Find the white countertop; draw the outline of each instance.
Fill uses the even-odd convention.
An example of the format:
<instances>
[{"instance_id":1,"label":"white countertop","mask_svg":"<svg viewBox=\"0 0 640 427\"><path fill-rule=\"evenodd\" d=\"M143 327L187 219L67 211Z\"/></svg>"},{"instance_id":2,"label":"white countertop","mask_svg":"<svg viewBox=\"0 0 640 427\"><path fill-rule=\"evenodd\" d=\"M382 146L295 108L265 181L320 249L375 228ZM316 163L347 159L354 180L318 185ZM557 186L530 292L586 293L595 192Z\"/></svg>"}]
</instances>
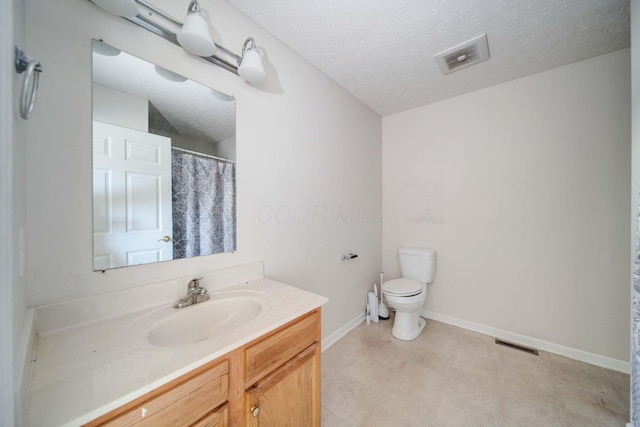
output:
<instances>
[{"instance_id":1,"label":"white countertop","mask_svg":"<svg viewBox=\"0 0 640 427\"><path fill-rule=\"evenodd\" d=\"M92 420L204 364L221 356L302 315L326 303L327 298L265 278L210 292L213 300L217 292L233 290L250 290L267 294L268 305L257 317L246 324L228 333L192 344L172 348L148 346L137 348L128 343L127 326L164 306L172 306L173 300L141 310L45 333L39 336L35 360L32 364L32 376L26 396L28 408L27 426L77 426Z\"/></svg>"}]
</instances>

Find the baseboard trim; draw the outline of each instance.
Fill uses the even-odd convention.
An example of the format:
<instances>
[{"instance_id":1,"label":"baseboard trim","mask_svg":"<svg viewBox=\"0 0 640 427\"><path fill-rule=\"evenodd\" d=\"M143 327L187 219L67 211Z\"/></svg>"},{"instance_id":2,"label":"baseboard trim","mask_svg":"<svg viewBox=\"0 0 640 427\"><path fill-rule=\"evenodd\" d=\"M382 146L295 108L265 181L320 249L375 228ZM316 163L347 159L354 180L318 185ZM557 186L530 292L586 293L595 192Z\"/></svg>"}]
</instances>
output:
<instances>
[{"instance_id":1,"label":"baseboard trim","mask_svg":"<svg viewBox=\"0 0 640 427\"><path fill-rule=\"evenodd\" d=\"M573 348L508 331L464 320L447 315L429 311L423 309L420 316L431 319L501 339L536 348L540 350L559 355L590 364L628 374L630 374L630 363L620 360Z\"/></svg>"},{"instance_id":2,"label":"baseboard trim","mask_svg":"<svg viewBox=\"0 0 640 427\"><path fill-rule=\"evenodd\" d=\"M329 348L343 337L349 332L358 326L364 321L366 313L362 312L353 319L340 328L336 331L322 340L322 352L326 351Z\"/></svg>"}]
</instances>

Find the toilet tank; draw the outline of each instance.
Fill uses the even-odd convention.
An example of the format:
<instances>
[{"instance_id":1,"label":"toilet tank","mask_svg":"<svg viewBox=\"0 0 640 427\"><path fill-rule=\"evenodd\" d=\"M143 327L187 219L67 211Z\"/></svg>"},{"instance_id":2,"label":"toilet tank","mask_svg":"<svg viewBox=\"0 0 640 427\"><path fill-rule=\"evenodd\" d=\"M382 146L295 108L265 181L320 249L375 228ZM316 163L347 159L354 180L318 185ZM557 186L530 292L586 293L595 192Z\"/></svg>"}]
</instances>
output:
<instances>
[{"instance_id":1,"label":"toilet tank","mask_svg":"<svg viewBox=\"0 0 640 427\"><path fill-rule=\"evenodd\" d=\"M429 248L399 248L399 258L402 277L414 280L424 284L432 282L434 278L436 269L436 250Z\"/></svg>"}]
</instances>

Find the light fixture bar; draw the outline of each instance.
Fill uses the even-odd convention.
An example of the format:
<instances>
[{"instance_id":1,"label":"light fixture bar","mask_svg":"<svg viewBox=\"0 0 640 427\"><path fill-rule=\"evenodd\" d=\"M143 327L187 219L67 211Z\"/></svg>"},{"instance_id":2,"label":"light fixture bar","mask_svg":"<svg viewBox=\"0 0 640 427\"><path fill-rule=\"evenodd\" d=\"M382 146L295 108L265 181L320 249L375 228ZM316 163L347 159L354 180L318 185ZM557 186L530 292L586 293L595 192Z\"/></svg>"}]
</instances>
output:
<instances>
[{"instance_id":1,"label":"light fixture bar","mask_svg":"<svg viewBox=\"0 0 640 427\"><path fill-rule=\"evenodd\" d=\"M221 50L226 54L232 57L236 60L237 63L241 62L241 57L223 46L219 45L216 43L217 48Z\"/></svg>"},{"instance_id":2,"label":"light fixture bar","mask_svg":"<svg viewBox=\"0 0 640 427\"><path fill-rule=\"evenodd\" d=\"M181 46L178 42L176 33L167 27L162 25L156 21L151 19L141 11L134 17L125 17L125 19L165 39L178 46ZM202 58L228 71L238 75L238 65L242 58L238 55L226 48L216 43L216 47L234 59L237 63L235 64L216 55L208 56ZM134 0L141 6L147 9L152 13L148 16L157 15L180 28L183 23L144 0Z\"/></svg>"},{"instance_id":3,"label":"light fixture bar","mask_svg":"<svg viewBox=\"0 0 640 427\"><path fill-rule=\"evenodd\" d=\"M238 75L238 66L231 63L225 60L214 55L208 57L204 57L202 58L229 71L237 75ZM220 46L216 44L217 47L220 48Z\"/></svg>"},{"instance_id":4,"label":"light fixture bar","mask_svg":"<svg viewBox=\"0 0 640 427\"><path fill-rule=\"evenodd\" d=\"M176 34L163 28L159 27L156 23L152 22L142 15L138 14L137 16L133 17L125 17L125 19L157 35L179 46L177 41Z\"/></svg>"}]
</instances>

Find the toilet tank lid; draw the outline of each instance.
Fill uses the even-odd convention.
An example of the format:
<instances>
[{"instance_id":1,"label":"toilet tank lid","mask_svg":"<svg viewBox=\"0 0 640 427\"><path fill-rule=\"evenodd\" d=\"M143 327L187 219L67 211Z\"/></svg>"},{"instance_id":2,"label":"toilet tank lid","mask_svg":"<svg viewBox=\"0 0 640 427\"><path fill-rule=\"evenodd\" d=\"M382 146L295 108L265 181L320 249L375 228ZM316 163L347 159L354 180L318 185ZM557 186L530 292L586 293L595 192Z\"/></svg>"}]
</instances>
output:
<instances>
[{"instance_id":1,"label":"toilet tank lid","mask_svg":"<svg viewBox=\"0 0 640 427\"><path fill-rule=\"evenodd\" d=\"M399 251L400 254L416 255L434 257L437 253L435 249L427 248L420 248L415 247L411 248L400 248Z\"/></svg>"}]
</instances>

